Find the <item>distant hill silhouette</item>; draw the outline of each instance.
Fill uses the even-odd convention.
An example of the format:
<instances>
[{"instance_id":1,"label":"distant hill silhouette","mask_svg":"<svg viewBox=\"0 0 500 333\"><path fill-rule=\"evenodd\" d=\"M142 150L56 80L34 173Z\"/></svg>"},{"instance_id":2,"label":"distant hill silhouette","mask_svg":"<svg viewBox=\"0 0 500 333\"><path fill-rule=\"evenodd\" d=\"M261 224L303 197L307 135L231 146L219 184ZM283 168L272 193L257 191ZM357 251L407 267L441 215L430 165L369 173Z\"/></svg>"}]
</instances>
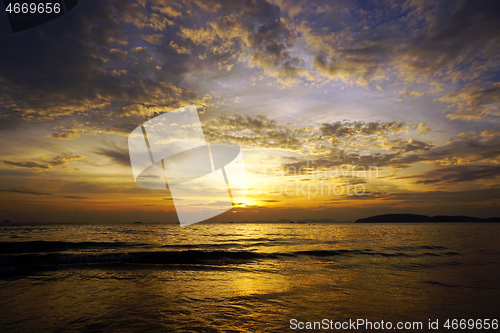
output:
<instances>
[{"instance_id":1,"label":"distant hill silhouette","mask_svg":"<svg viewBox=\"0 0 500 333\"><path fill-rule=\"evenodd\" d=\"M383 215L379 215L366 218L358 219L355 223L382 223L380 222L389 223L428 222L500 222L500 217L492 217L484 219L475 217L463 216L443 216L439 215L430 217L431 216L412 214L387 214Z\"/></svg>"}]
</instances>

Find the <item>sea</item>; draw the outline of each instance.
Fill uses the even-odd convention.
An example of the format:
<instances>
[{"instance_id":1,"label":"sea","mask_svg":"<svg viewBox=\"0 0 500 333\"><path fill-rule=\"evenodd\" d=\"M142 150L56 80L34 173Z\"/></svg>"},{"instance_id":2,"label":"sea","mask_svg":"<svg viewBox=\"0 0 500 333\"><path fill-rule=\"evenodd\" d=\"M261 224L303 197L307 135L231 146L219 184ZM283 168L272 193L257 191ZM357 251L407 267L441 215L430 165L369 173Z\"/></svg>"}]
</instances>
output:
<instances>
[{"instance_id":1,"label":"sea","mask_svg":"<svg viewBox=\"0 0 500 333\"><path fill-rule=\"evenodd\" d=\"M171 224L33 224L0 226L0 332L380 332L492 332L500 317L500 223L378 223L374 224L340 223L325 224L315 223L243 223L197 224L187 227Z\"/></svg>"}]
</instances>

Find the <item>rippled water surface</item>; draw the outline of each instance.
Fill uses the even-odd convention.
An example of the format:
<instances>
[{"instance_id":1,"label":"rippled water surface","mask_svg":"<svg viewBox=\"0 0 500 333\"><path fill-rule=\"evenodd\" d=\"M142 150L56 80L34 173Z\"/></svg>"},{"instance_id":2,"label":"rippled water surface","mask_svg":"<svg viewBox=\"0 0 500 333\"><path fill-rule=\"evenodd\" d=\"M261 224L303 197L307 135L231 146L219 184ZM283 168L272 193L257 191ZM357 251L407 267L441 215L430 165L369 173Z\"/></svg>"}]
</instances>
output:
<instances>
[{"instance_id":1,"label":"rippled water surface","mask_svg":"<svg viewBox=\"0 0 500 333\"><path fill-rule=\"evenodd\" d=\"M83 225L0 225L0 332L290 332L290 319L301 321L319 321L326 318L337 321L362 318L374 321L423 321L452 318L500 318L500 224L306 224L234 224L197 225L182 228L177 225L147 224Z\"/></svg>"}]
</instances>

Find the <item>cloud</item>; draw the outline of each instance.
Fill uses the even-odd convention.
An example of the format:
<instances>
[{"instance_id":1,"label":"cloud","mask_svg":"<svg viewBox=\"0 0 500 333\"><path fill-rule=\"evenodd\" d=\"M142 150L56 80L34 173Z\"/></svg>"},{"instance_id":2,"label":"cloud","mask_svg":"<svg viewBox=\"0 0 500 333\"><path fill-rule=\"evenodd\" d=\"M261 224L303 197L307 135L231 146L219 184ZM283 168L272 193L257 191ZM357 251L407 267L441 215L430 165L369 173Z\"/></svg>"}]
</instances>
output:
<instances>
[{"instance_id":1,"label":"cloud","mask_svg":"<svg viewBox=\"0 0 500 333\"><path fill-rule=\"evenodd\" d=\"M427 124L423 123L421 123L413 127L417 129L419 135L422 135L427 133L430 132L431 129L430 128Z\"/></svg>"},{"instance_id":2,"label":"cloud","mask_svg":"<svg viewBox=\"0 0 500 333\"><path fill-rule=\"evenodd\" d=\"M129 152L115 147L115 149L103 149L96 152L96 153L107 157L112 159L115 162L121 165L125 166L130 167L130 159Z\"/></svg>"},{"instance_id":3,"label":"cloud","mask_svg":"<svg viewBox=\"0 0 500 333\"><path fill-rule=\"evenodd\" d=\"M383 62L371 59L367 59L359 60L356 56L348 55L344 50L344 54L341 54L334 58L329 58L323 55L319 55L315 56L312 62L313 68L319 73L332 79L338 79L348 83L352 83L355 82L361 85L367 85L370 81L384 78ZM354 51L349 53L354 54Z\"/></svg>"},{"instance_id":4,"label":"cloud","mask_svg":"<svg viewBox=\"0 0 500 333\"><path fill-rule=\"evenodd\" d=\"M434 147L418 154L414 154L408 155L399 159L398 163L403 163L434 162L444 165L480 163L500 163L500 135L482 137L473 132L471 135L459 135L444 145Z\"/></svg>"},{"instance_id":5,"label":"cloud","mask_svg":"<svg viewBox=\"0 0 500 333\"><path fill-rule=\"evenodd\" d=\"M237 114L223 114L222 116L205 121L203 125L204 132L207 140L211 141L232 142L252 147L263 149L273 149L296 150L301 148L305 139L309 134L307 128L303 128L293 129L286 125L278 125L275 120L270 119L262 115L256 116L252 116Z\"/></svg>"},{"instance_id":6,"label":"cloud","mask_svg":"<svg viewBox=\"0 0 500 333\"><path fill-rule=\"evenodd\" d=\"M499 64L499 35L492 33L498 26L498 5L493 1L469 1L449 3L423 3L411 1L394 4L378 3L369 8L363 3L319 3L308 1L302 3L255 1L188 1L173 3L124 0L101 3L84 2L72 15L72 20L57 20L22 34L0 34L1 55L10 61L0 63L0 113L4 126L19 118L32 121L54 119L70 115L80 117L83 123L98 130L116 132L129 130L130 124L142 122L153 115L145 109L164 106L163 112L193 103L206 105L195 91L182 88L183 76L193 70L201 70L212 64L228 69L238 62L254 68L258 75L262 72L284 86L302 81L316 85L324 77L364 85L387 77L388 73L397 73L407 80L457 83L457 88L438 100L451 106L448 116L453 119L474 119L498 113L497 83L486 84ZM72 139L88 133L67 127L67 131L54 133L53 138ZM400 89L402 95L419 96L425 92L407 88ZM48 34L54 42L46 44Z\"/></svg>"},{"instance_id":7,"label":"cloud","mask_svg":"<svg viewBox=\"0 0 500 333\"><path fill-rule=\"evenodd\" d=\"M468 182L480 180L493 179L500 175L500 166L496 165L459 165L432 170L422 174L410 177L408 178L419 178L424 179L416 181L417 184L431 184L454 183Z\"/></svg>"},{"instance_id":8,"label":"cloud","mask_svg":"<svg viewBox=\"0 0 500 333\"><path fill-rule=\"evenodd\" d=\"M39 196L49 196L53 194L51 193L45 192L41 192L28 190L24 190L8 189L0 189L1 192L6 192L17 193L34 195Z\"/></svg>"},{"instance_id":9,"label":"cloud","mask_svg":"<svg viewBox=\"0 0 500 333\"><path fill-rule=\"evenodd\" d=\"M444 83L454 90L439 100L452 106L454 110L448 113L449 119L479 119L489 114L498 115L498 68L500 64L500 35L495 32L500 30L500 24L497 18L500 13L500 4L490 1L431 2L410 0L394 3L332 2L324 7L315 1L306 1L299 5L301 15L290 13L291 3L287 1L278 1L293 24L289 24L291 33L300 36L300 45L305 44L312 60L309 64L314 71L327 78L367 87L373 81L377 87L383 79L392 79L395 75L413 86L417 83L426 83L431 92ZM419 97L427 93L405 85L399 90L400 96Z\"/></svg>"},{"instance_id":10,"label":"cloud","mask_svg":"<svg viewBox=\"0 0 500 333\"><path fill-rule=\"evenodd\" d=\"M25 194L40 196L51 196L55 195L53 193L45 192L41 192L28 190L22 189L16 190L18 189L0 189L0 192L7 192ZM67 195L61 195L60 197L71 199L79 199L77 200L84 199L89 199L86 197Z\"/></svg>"},{"instance_id":11,"label":"cloud","mask_svg":"<svg viewBox=\"0 0 500 333\"><path fill-rule=\"evenodd\" d=\"M386 201L418 203L463 203L465 204L483 202L488 202L500 200L500 188L489 188L489 189L458 191L444 191L438 190L434 191L412 192L395 192L391 193L378 191L370 192L355 199L360 199L365 196L369 199L377 199Z\"/></svg>"},{"instance_id":12,"label":"cloud","mask_svg":"<svg viewBox=\"0 0 500 333\"><path fill-rule=\"evenodd\" d=\"M360 121L354 122L348 122L346 121L342 122L338 121L333 123L322 123L319 129L325 137L336 138L342 138L362 135L367 136L378 134L385 135L390 132L395 133L401 132L407 130L406 124L400 121L386 122L364 122Z\"/></svg>"},{"instance_id":13,"label":"cloud","mask_svg":"<svg viewBox=\"0 0 500 333\"><path fill-rule=\"evenodd\" d=\"M16 122L39 127L51 140L45 140L54 147L85 144L84 137L75 142L61 141L97 134L122 136L111 140L119 142L140 124L160 114L194 103L203 121L203 128L208 141L233 141L249 152L250 163L305 166L308 160L324 166L361 165L389 169L416 168L388 171L406 175L422 167L433 169L425 173L412 175L410 181L447 186L463 183L483 185L497 176L496 165L500 165L500 132L496 129L500 94L498 79L500 65L499 4L494 1L433 2L429 1L384 1L380 2L257 0L185 0L181 2L163 1L110 0L106 2L82 2L72 14L20 34L0 33L0 44L3 60L0 64L0 128L10 130ZM15 168L43 171L66 165L77 159L61 155L36 158L4 157L2 163L10 168L9 174L19 174ZM91 158L130 167L128 152L120 147L84 147L95 154ZM103 191L100 183L84 192L69 188L63 192L77 195ZM25 135L36 140L38 130L28 134L17 130L12 142ZM373 190L373 198L390 198L390 194ZM461 134L446 142L445 131ZM112 185L108 193L119 193L118 185ZM105 135L88 140L91 146ZM467 125L463 120L479 120L488 119ZM388 177L379 182L398 180ZM271 110L269 99L276 102ZM68 195L68 199L85 198ZM275 121L270 115L279 113Z\"/></svg>"},{"instance_id":14,"label":"cloud","mask_svg":"<svg viewBox=\"0 0 500 333\"><path fill-rule=\"evenodd\" d=\"M44 171L49 170L55 167L66 165L70 162L80 160L85 158L80 155L76 155L65 153L65 154L52 157L50 156L45 156L41 158L34 160L15 161L3 160L2 162L7 165L16 167L25 168L31 169L37 171Z\"/></svg>"},{"instance_id":15,"label":"cloud","mask_svg":"<svg viewBox=\"0 0 500 333\"><path fill-rule=\"evenodd\" d=\"M190 54L191 52L192 51L188 49L180 45L179 45L173 41L172 40L169 44L170 47L174 49L177 53L182 54Z\"/></svg>"},{"instance_id":16,"label":"cloud","mask_svg":"<svg viewBox=\"0 0 500 333\"><path fill-rule=\"evenodd\" d=\"M182 13L169 6L167 6L163 4L159 4L159 6L152 6L152 10L161 12L161 13L173 18L182 16Z\"/></svg>"},{"instance_id":17,"label":"cloud","mask_svg":"<svg viewBox=\"0 0 500 333\"><path fill-rule=\"evenodd\" d=\"M78 117L90 127L99 128L113 126L120 127L119 112L128 105L168 105L171 109L197 102L196 93L179 87L182 73L188 70L188 59L182 57L168 45L175 35L175 30L163 31L170 24L165 17L176 13L165 8L165 14L153 12L145 3L130 0L102 3L82 2L71 15L71 19L56 20L20 34L0 33L0 44L3 59L9 59L0 63L0 117L5 127L21 118L28 121L49 121L70 116ZM59 139L71 139L88 132L69 128L64 132L54 133L53 137ZM142 115L141 121L148 116Z\"/></svg>"},{"instance_id":18,"label":"cloud","mask_svg":"<svg viewBox=\"0 0 500 333\"><path fill-rule=\"evenodd\" d=\"M287 124L279 124L274 120L262 115L256 116L251 116L234 113L226 114L205 121L203 127L206 138L210 141L235 142L247 149L278 149L298 152L309 159L328 165L335 166L345 164L353 164L369 166L381 166L406 167L420 161L434 161L439 159L439 153L444 159L447 155L452 155L451 148L446 149L436 147L432 144L420 139L403 137L430 131L429 127L425 124L412 124L399 121L383 122L343 121L318 123L316 126L298 127ZM302 161L292 163L298 167L306 164L306 158Z\"/></svg>"},{"instance_id":19,"label":"cloud","mask_svg":"<svg viewBox=\"0 0 500 333\"><path fill-rule=\"evenodd\" d=\"M411 138L412 139L406 140L398 140L394 143L396 144L389 149L394 150L395 150L403 152L408 152L422 150L429 150L434 146L430 144L422 141Z\"/></svg>"},{"instance_id":20,"label":"cloud","mask_svg":"<svg viewBox=\"0 0 500 333\"><path fill-rule=\"evenodd\" d=\"M500 6L496 3L480 0L478 1L471 1L429 4L424 8L407 2L406 9L411 10L417 10L414 22L425 23L424 28L418 33L403 47L400 59L409 61L409 67L404 66L401 61L398 65L416 73L439 74L446 76L453 81L474 76L486 72L493 63L488 63L488 60L498 59L498 44L500 37L494 32L500 28L500 24L496 18L500 12ZM465 64L472 65L468 69L462 70Z\"/></svg>"},{"instance_id":21,"label":"cloud","mask_svg":"<svg viewBox=\"0 0 500 333\"><path fill-rule=\"evenodd\" d=\"M217 201L207 204L207 206L212 206L223 207L227 206L227 202L225 201Z\"/></svg>"},{"instance_id":22,"label":"cloud","mask_svg":"<svg viewBox=\"0 0 500 333\"><path fill-rule=\"evenodd\" d=\"M50 164L46 164L40 163L36 161L22 161L18 162L3 160L2 162L5 164L12 166L24 168L36 169L43 170L47 170L51 168Z\"/></svg>"},{"instance_id":23,"label":"cloud","mask_svg":"<svg viewBox=\"0 0 500 333\"><path fill-rule=\"evenodd\" d=\"M407 124L399 121L387 122L347 122L320 123L316 126L304 127L297 127L286 124L277 124L275 120L270 119L262 115L258 116L250 116L238 114L225 114L204 122L204 133L209 141L235 142L247 148L262 149L275 149L295 151L300 151L304 154L311 154L316 159L328 158L332 161L336 160L335 165L346 163L375 163L379 165L387 163L407 152L423 150L429 150L433 145L413 138L408 139L388 140L392 137L396 137L424 127L420 125ZM374 153L370 155L360 155L358 150L375 147L387 150L391 154Z\"/></svg>"},{"instance_id":24,"label":"cloud","mask_svg":"<svg viewBox=\"0 0 500 333\"><path fill-rule=\"evenodd\" d=\"M311 137L307 139L302 148L307 150L307 154L304 150L303 157L284 166L304 167L309 163L314 161L316 165L323 165L329 167L344 165L355 165L367 167L371 166L399 168L407 168L417 163L431 163L437 166L463 165L500 164L500 137L495 129L484 131L479 135L475 133L464 133L441 145L437 145L418 139L406 137L413 131L420 132L421 125L410 124L399 122L335 122L331 123L323 123L316 129L310 130ZM323 135L317 135L317 129ZM324 143L326 138L328 144Z\"/></svg>"},{"instance_id":25,"label":"cloud","mask_svg":"<svg viewBox=\"0 0 500 333\"><path fill-rule=\"evenodd\" d=\"M79 200L88 199L88 197L74 196L68 195L66 196L62 196L62 197L70 199L75 199Z\"/></svg>"},{"instance_id":26,"label":"cloud","mask_svg":"<svg viewBox=\"0 0 500 333\"><path fill-rule=\"evenodd\" d=\"M500 136L500 130L483 130L480 135L483 137L491 137Z\"/></svg>"},{"instance_id":27,"label":"cloud","mask_svg":"<svg viewBox=\"0 0 500 333\"><path fill-rule=\"evenodd\" d=\"M453 111L447 114L447 117L453 120L458 119L469 120L482 118L488 115L500 116L500 83L497 82L486 88L482 88L477 86L468 86L460 90L453 91L438 99L440 101L449 104L449 106Z\"/></svg>"},{"instance_id":28,"label":"cloud","mask_svg":"<svg viewBox=\"0 0 500 333\"><path fill-rule=\"evenodd\" d=\"M57 139L68 140L75 139L81 136L81 132L80 132L73 130L69 130L71 131L60 133L54 133L50 136L53 138Z\"/></svg>"},{"instance_id":29,"label":"cloud","mask_svg":"<svg viewBox=\"0 0 500 333\"><path fill-rule=\"evenodd\" d=\"M219 68L231 68L236 61L246 62L251 66L256 66L266 70L268 74L278 77L282 80L293 79L298 75L302 75L307 71L303 68L304 60L297 56L292 54L291 49L297 41L297 36L293 35L285 22L281 19L280 8L266 1L234 1L226 3L219 8L220 16L214 21L208 22L203 28L194 28L182 27L180 34L184 39L188 39L196 46L203 46L211 61L216 61Z\"/></svg>"}]
</instances>

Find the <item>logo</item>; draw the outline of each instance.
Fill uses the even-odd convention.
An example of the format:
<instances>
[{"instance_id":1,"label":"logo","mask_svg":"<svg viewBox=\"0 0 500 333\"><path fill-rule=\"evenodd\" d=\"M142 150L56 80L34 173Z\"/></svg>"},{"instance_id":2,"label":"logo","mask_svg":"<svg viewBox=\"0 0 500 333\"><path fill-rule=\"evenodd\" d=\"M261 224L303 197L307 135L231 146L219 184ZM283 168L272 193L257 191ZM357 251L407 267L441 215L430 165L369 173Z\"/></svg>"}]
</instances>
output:
<instances>
[{"instance_id":1,"label":"logo","mask_svg":"<svg viewBox=\"0 0 500 333\"><path fill-rule=\"evenodd\" d=\"M128 139L130 159L133 173L136 184L143 188L164 190L169 189L178 217L181 226L187 226L216 216L230 209L245 198L248 191L246 174L241 151L238 145L230 143L207 144L195 106L191 105L165 113L150 120L139 126L131 132Z\"/></svg>"},{"instance_id":2,"label":"logo","mask_svg":"<svg viewBox=\"0 0 500 333\"><path fill-rule=\"evenodd\" d=\"M13 33L29 29L53 20L65 14L72 9L78 4L79 0L18 0L4 0L5 7Z\"/></svg>"}]
</instances>

